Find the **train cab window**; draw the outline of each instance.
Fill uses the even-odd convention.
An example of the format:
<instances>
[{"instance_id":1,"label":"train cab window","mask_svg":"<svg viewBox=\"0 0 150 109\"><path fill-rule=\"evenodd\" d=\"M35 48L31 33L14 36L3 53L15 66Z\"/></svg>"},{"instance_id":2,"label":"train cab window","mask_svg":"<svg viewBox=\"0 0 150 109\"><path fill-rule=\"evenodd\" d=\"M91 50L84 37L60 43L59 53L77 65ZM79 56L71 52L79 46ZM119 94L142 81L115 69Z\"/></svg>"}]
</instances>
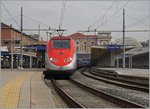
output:
<instances>
[{"instance_id":1,"label":"train cab window","mask_svg":"<svg viewBox=\"0 0 150 109\"><path fill-rule=\"evenodd\" d=\"M70 48L70 40L53 40L53 48Z\"/></svg>"}]
</instances>

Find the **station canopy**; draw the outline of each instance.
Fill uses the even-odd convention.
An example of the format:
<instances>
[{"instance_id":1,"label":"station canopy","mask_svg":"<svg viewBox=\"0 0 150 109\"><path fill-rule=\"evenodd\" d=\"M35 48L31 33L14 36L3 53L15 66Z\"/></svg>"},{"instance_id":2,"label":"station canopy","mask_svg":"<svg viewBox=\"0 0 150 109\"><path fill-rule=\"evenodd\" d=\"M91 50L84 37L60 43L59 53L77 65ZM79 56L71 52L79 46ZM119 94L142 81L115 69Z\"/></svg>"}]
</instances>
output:
<instances>
[{"instance_id":1,"label":"station canopy","mask_svg":"<svg viewBox=\"0 0 150 109\"><path fill-rule=\"evenodd\" d=\"M10 56L10 54L7 46L1 46L1 55L4 56Z\"/></svg>"},{"instance_id":2,"label":"station canopy","mask_svg":"<svg viewBox=\"0 0 150 109\"><path fill-rule=\"evenodd\" d=\"M24 46L23 49L26 49L31 50L29 49L40 51L45 51L46 50L46 46L44 45L27 45L29 46ZM14 47L19 49L21 48L19 47Z\"/></svg>"},{"instance_id":3,"label":"station canopy","mask_svg":"<svg viewBox=\"0 0 150 109\"><path fill-rule=\"evenodd\" d=\"M104 56L109 53L111 53L115 55L121 54L123 51L123 45L103 45L99 46L92 46L91 49L91 58L92 60L96 60L103 56ZM125 47L125 51L127 51L134 48L136 46L132 46L126 45Z\"/></svg>"},{"instance_id":4,"label":"station canopy","mask_svg":"<svg viewBox=\"0 0 150 109\"><path fill-rule=\"evenodd\" d=\"M32 45L25 48L30 49L34 49L38 51L45 51L46 50L46 46L44 45Z\"/></svg>"}]
</instances>

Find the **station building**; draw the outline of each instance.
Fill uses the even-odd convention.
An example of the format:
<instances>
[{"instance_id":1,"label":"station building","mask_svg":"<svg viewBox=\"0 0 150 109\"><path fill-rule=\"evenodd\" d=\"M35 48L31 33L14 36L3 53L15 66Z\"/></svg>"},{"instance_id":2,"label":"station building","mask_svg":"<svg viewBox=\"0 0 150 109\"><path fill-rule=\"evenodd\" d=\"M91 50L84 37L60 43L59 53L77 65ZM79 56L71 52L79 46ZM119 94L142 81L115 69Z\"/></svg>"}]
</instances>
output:
<instances>
[{"instance_id":1,"label":"station building","mask_svg":"<svg viewBox=\"0 0 150 109\"><path fill-rule=\"evenodd\" d=\"M125 52L125 58L126 62L125 63L126 68L149 68L149 47L148 45L150 44L146 44L146 46L144 46L139 42L135 39L128 37L126 37L125 40L125 45L133 45L134 47L134 48ZM116 56L115 57L115 63L116 67L122 67L123 54L122 53ZM122 46L123 42L121 38L119 39L118 39L113 43L118 45L121 44Z\"/></svg>"},{"instance_id":2,"label":"station building","mask_svg":"<svg viewBox=\"0 0 150 109\"><path fill-rule=\"evenodd\" d=\"M92 63L93 63L98 66L103 67L113 67L122 68L123 64L123 41L121 37L120 39L118 39L111 44L110 45L92 46L91 53L91 57ZM126 68L148 68L149 66L149 47L143 47L140 42L139 42L135 39L128 37L126 37L125 40L125 64Z\"/></svg>"},{"instance_id":3,"label":"station building","mask_svg":"<svg viewBox=\"0 0 150 109\"><path fill-rule=\"evenodd\" d=\"M13 27L11 26L13 25L8 25L4 23L1 23L1 49L2 47L1 57L2 61L1 62L2 67L6 68L10 68L11 64L11 59L12 55L10 54L13 54L13 66L16 67L14 68L19 67L21 50L20 51L21 37L21 32ZM32 67L36 67L37 61L37 54L36 49L32 49L32 50L27 48L27 46L32 45L37 45L39 44L39 40L32 37L31 36L24 33L22 35L23 54L23 67L29 67L29 59L31 55L32 59Z\"/></svg>"},{"instance_id":4,"label":"station building","mask_svg":"<svg viewBox=\"0 0 150 109\"><path fill-rule=\"evenodd\" d=\"M75 33L68 36L69 37L70 37L75 40L77 49L77 59L81 61L86 60L90 60L91 58L91 47L94 46L107 45L111 43L111 37L112 39L111 34L110 32L101 32L103 33L99 33L96 35L85 35L81 33Z\"/></svg>"}]
</instances>

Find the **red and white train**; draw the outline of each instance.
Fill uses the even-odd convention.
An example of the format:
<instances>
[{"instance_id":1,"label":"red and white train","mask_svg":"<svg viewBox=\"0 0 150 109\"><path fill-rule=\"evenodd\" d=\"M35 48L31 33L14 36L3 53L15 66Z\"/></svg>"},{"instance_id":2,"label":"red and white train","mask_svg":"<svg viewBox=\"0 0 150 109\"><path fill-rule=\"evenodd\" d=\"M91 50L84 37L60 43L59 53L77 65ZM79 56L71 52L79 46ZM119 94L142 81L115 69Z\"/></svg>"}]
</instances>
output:
<instances>
[{"instance_id":1,"label":"red and white train","mask_svg":"<svg viewBox=\"0 0 150 109\"><path fill-rule=\"evenodd\" d=\"M46 70L46 74L61 75L66 75L68 76L74 73L76 69L76 57L77 59L76 54L76 47L75 42L72 38L64 36L55 36L57 37L52 37L48 42L46 48L45 56L45 60L46 64L45 63Z\"/></svg>"}]
</instances>

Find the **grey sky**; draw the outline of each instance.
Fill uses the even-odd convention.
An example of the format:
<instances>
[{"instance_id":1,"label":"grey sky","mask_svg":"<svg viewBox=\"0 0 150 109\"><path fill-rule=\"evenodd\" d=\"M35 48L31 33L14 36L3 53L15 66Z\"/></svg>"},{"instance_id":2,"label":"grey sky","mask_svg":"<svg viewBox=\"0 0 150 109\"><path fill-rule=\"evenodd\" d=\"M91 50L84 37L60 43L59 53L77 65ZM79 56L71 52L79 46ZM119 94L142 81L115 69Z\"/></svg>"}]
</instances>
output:
<instances>
[{"instance_id":1,"label":"grey sky","mask_svg":"<svg viewBox=\"0 0 150 109\"><path fill-rule=\"evenodd\" d=\"M78 30L87 30L89 25L91 25L101 17L103 16L103 15L114 2L114 5L104 18L95 25L91 27L94 28L101 24L101 23L105 21L126 3L128 4L124 7L126 11L126 30L145 29L149 29L149 1L132 1L132 0L127 3L127 1L120 1L116 2L112 1L68 1L66 2L66 6L63 23L63 28L67 29L67 31L63 33L65 34L63 35L68 35L73 33L77 31ZM46 24L44 25L41 24L40 23L41 28L49 28L46 25L50 25L49 26L53 28L58 28L60 18L60 14L62 3L62 1L5 1L3 0L3 3L8 10L15 19L20 26L20 7L23 6L23 15L36 20L39 21L44 24ZM121 10L106 22L109 22L101 27L97 30L122 30L122 10ZM148 35L150 34L146 33L139 33L132 32L134 33L126 33L126 37L131 37L135 38L140 41L145 41L149 39ZM3 21L8 24L12 24L14 27L19 28L6 11L3 6L2 9L2 21ZM25 17L24 18L24 28L38 28L38 23L31 20ZM121 38L122 37L122 33L112 33L113 41L117 38ZM41 32L42 38L43 36L46 40L46 32ZM25 32L29 34L32 33L39 33L37 32ZM140 20L139 22L136 20ZM90 34L92 33L87 33Z\"/></svg>"}]
</instances>

